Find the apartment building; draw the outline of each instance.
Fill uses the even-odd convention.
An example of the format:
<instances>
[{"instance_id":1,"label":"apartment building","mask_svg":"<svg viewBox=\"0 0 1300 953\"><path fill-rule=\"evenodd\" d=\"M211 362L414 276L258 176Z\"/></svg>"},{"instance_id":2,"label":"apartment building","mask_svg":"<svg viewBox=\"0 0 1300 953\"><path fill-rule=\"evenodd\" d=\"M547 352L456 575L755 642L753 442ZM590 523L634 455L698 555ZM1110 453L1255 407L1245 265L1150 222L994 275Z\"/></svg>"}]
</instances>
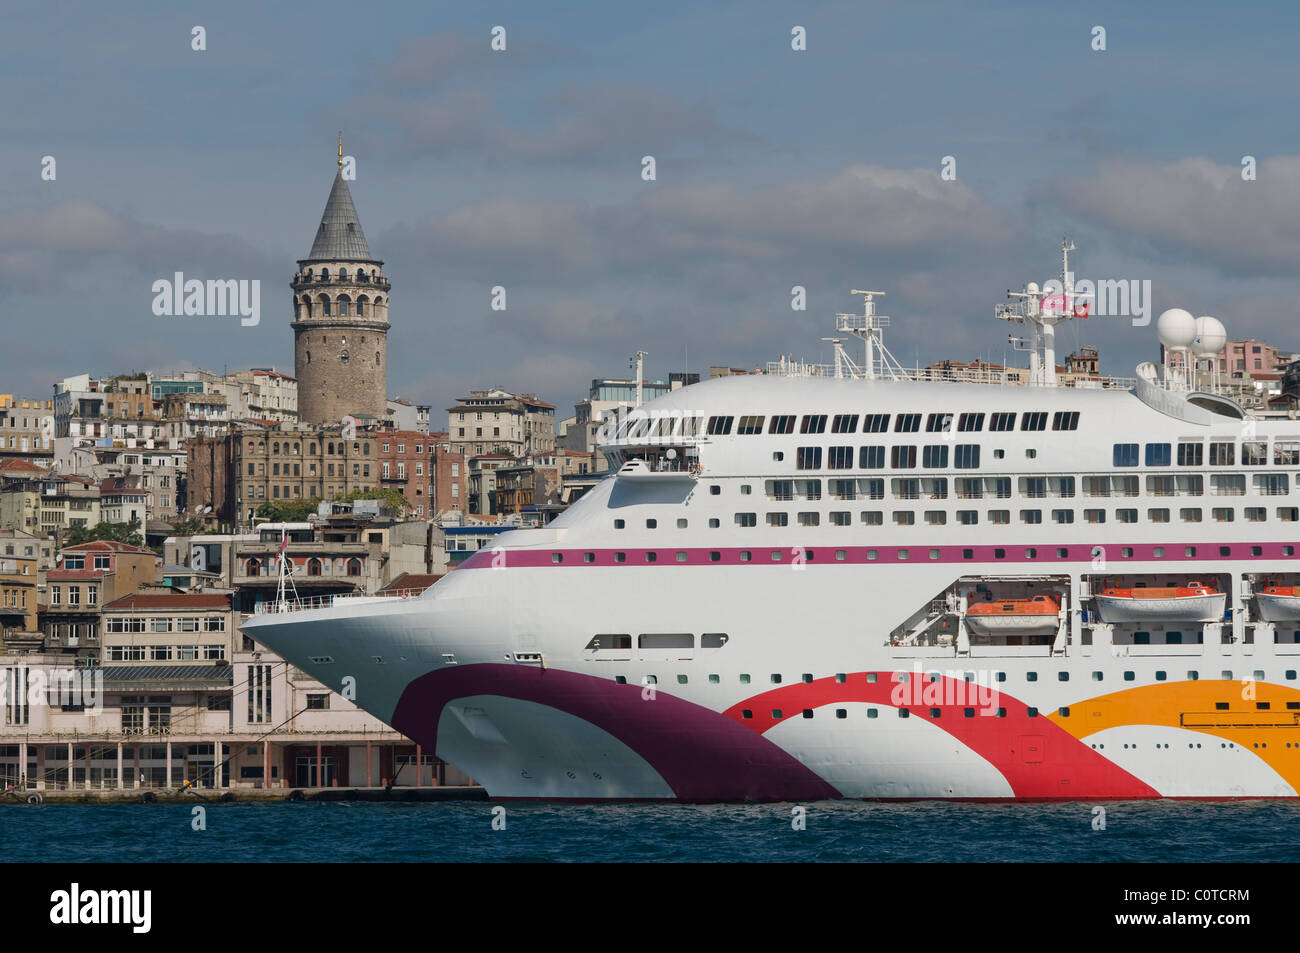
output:
<instances>
[{"instance_id":1,"label":"apartment building","mask_svg":"<svg viewBox=\"0 0 1300 953\"><path fill-rule=\"evenodd\" d=\"M59 551L57 567L46 572L46 606L42 623L47 651L63 651L76 654L97 653L100 645L100 616L103 605L157 583L160 578L161 560L150 550L112 541L95 541L66 547Z\"/></svg>"},{"instance_id":2,"label":"apartment building","mask_svg":"<svg viewBox=\"0 0 1300 953\"><path fill-rule=\"evenodd\" d=\"M551 452L555 447L555 407L533 395L514 395L498 387L482 391L473 391L448 410L448 441L453 450L468 457L486 454L506 453L511 456Z\"/></svg>"}]
</instances>

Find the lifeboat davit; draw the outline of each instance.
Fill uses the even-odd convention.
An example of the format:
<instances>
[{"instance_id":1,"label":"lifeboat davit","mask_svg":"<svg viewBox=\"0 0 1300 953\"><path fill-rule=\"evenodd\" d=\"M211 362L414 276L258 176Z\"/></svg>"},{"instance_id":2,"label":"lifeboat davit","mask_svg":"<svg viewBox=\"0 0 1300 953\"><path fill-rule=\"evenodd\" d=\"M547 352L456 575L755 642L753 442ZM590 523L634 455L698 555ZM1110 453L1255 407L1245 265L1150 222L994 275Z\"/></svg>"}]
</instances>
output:
<instances>
[{"instance_id":1,"label":"lifeboat davit","mask_svg":"<svg viewBox=\"0 0 1300 953\"><path fill-rule=\"evenodd\" d=\"M1223 619L1226 594L1207 584L1190 580L1185 586L1160 587L1106 588L1095 597L1099 614L1103 622L1185 621L1217 622Z\"/></svg>"},{"instance_id":2,"label":"lifeboat davit","mask_svg":"<svg viewBox=\"0 0 1300 953\"><path fill-rule=\"evenodd\" d=\"M1060 604L1049 596L1037 595L1030 598L997 600L973 604L966 612L966 624L973 633L981 635L1043 635L1056 633L1059 623Z\"/></svg>"},{"instance_id":3,"label":"lifeboat davit","mask_svg":"<svg viewBox=\"0 0 1300 953\"><path fill-rule=\"evenodd\" d=\"M1270 586L1265 587L1256 594L1260 618L1265 621L1292 621L1300 619L1300 586Z\"/></svg>"}]
</instances>

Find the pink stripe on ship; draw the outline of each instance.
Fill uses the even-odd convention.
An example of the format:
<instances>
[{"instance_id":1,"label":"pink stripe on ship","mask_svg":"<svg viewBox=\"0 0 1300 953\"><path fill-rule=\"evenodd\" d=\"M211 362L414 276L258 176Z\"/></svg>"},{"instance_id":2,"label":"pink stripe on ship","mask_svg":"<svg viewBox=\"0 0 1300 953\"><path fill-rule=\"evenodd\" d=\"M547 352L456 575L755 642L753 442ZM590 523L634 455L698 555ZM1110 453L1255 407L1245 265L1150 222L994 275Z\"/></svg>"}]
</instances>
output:
<instances>
[{"instance_id":1,"label":"pink stripe on ship","mask_svg":"<svg viewBox=\"0 0 1300 953\"><path fill-rule=\"evenodd\" d=\"M1022 544L1013 546L935 547L768 547L690 548L571 549L553 550L487 549L478 551L457 569L568 567L718 565L772 565L789 564L822 565L913 562L918 563L1051 563L1092 562L1095 548L1087 545L1026 547ZM1221 560L1269 559L1297 559L1293 545L1289 554L1282 543L1232 544L1215 543L1181 544L1162 544L1109 545L1101 548L1106 561L1211 562ZM1164 556L1155 556L1156 549L1164 548ZM1057 549L1065 549L1067 556L1057 556ZM1035 550L1036 556L1026 556L1027 550ZM836 552L844 552L844 558L836 558Z\"/></svg>"}]
</instances>

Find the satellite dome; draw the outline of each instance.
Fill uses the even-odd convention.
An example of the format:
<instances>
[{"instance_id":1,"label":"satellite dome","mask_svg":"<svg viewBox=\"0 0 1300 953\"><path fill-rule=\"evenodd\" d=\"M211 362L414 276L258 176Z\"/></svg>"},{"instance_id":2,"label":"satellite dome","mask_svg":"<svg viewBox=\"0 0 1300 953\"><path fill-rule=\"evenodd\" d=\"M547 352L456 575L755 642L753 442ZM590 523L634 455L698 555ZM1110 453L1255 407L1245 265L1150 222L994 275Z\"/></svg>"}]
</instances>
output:
<instances>
[{"instance_id":1,"label":"satellite dome","mask_svg":"<svg viewBox=\"0 0 1300 953\"><path fill-rule=\"evenodd\" d=\"M1157 321L1157 331L1159 342L1168 349L1187 349L1197 337L1197 328L1196 319L1186 310L1179 308L1173 308L1162 312Z\"/></svg>"},{"instance_id":2,"label":"satellite dome","mask_svg":"<svg viewBox=\"0 0 1300 953\"><path fill-rule=\"evenodd\" d=\"M1210 316L1203 316L1196 319L1196 325L1197 335L1192 345L1192 349L1195 355L1203 358L1215 356L1224 348L1227 338L1225 327L1218 319Z\"/></svg>"},{"instance_id":3,"label":"satellite dome","mask_svg":"<svg viewBox=\"0 0 1300 953\"><path fill-rule=\"evenodd\" d=\"M1026 287L1026 293L1033 295L1039 293L1040 289L1036 282L1029 282Z\"/></svg>"}]
</instances>

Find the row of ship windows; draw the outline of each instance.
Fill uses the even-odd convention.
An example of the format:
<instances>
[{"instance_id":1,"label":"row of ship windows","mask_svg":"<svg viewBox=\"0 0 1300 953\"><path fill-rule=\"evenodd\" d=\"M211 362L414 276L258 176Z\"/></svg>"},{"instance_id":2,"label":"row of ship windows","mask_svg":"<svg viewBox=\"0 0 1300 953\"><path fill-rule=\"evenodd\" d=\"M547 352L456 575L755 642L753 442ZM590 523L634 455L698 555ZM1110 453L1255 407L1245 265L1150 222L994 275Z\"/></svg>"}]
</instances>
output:
<instances>
[{"instance_id":1,"label":"row of ship windows","mask_svg":"<svg viewBox=\"0 0 1300 953\"><path fill-rule=\"evenodd\" d=\"M1135 475L1090 475L1082 477L1083 495L1094 498L1138 497L1142 490L1141 478ZM1075 476L1033 476L1018 478L1018 494L1027 499L1073 498L1077 495ZM949 495L949 477L894 477L888 485L895 499L947 499ZM1013 486L1011 477L958 477L953 479L953 493L957 499L1011 498ZM1147 495L1161 497L1205 495L1204 476L1197 474L1147 475L1145 486ZM885 499L886 482L884 477L836 478L827 481L827 491L836 500ZM782 501L822 499L823 484L820 478L774 479L765 481L765 494L768 499ZM1279 496L1290 494L1290 475L1282 473L1252 473L1250 487L1256 495ZM1211 474L1209 496L1244 496L1247 491L1246 473ZM740 495L752 495L752 486L743 483ZM721 487L716 484L710 486L710 495L720 495Z\"/></svg>"},{"instance_id":2,"label":"row of ship windows","mask_svg":"<svg viewBox=\"0 0 1300 953\"><path fill-rule=\"evenodd\" d=\"M709 417L706 429L708 435L723 436L732 434L734 425L736 435L757 435L765 432L770 435L793 434L798 420L800 434L825 434L829 421L831 434L857 434L860 418L862 434L890 432L891 414L805 414L801 418L797 415L750 415L736 416L718 415ZM892 416L892 432L905 433L920 432L923 416L926 432L945 433L956 432L981 432L988 416L990 432L1016 431L1017 414L1013 412L986 413L974 412L955 415L948 413L901 413ZM673 424L677 418L669 416L657 420L641 418L631 420L622 435L631 438L671 435ZM1048 412L1026 412L1020 415L1020 430L1035 432L1047 430ZM1079 412L1052 413L1051 429L1055 431L1078 430ZM684 435L694 435L690 421L699 419L687 417L683 429Z\"/></svg>"},{"instance_id":3,"label":"row of ship windows","mask_svg":"<svg viewBox=\"0 0 1300 953\"><path fill-rule=\"evenodd\" d=\"M783 562L795 553L806 562L815 562L818 550L812 548L796 547L792 549L770 549L770 559L774 562ZM901 548L891 551L897 561L910 561L910 548ZM1118 550L1120 558L1134 558L1133 546L1110 547ZM675 561L679 563L692 563L691 552L675 551ZM646 563L659 562L659 552L645 550L641 555ZM1026 559L1040 559L1038 547L1029 547L1022 550ZM1219 557L1232 557L1234 546L1225 545L1217 547ZM1157 559L1166 558L1166 547L1157 546L1152 549L1151 558ZM1068 547L1056 547L1055 554L1056 559L1071 559ZM1183 546L1185 558L1195 558L1198 554L1198 546ZM848 549L834 549L834 561L847 561ZM867 561L879 560L879 549L869 548L864 551ZM994 548L992 557L998 560L1007 559L1007 548ZM1281 547L1283 557L1295 556L1295 545L1286 544ZM739 554L740 562L750 562L753 558L753 551L743 549ZM942 559L942 550L930 547L927 554L930 560ZM1263 546L1251 545L1248 550L1252 557L1263 556ZM561 552L551 552L552 564L563 564L565 555ZM975 560L975 550L965 547L962 552L963 560ZM709 551L708 562L722 561L722 551ZM614 552L615 563L627 563L627 552ZM595 552L584 552L583 557L584 563L596 563Z\"/></svg>"},{"instance_id":4,"label":"row of ship windows","mask_svg":"<svg viewBox=\"0 0 1300 953\"><path fill-rule=\"evenodd\" d=\"M1174 459L1171 443L1148 443L1141 447L1136 443L1115 443L1113 447L1113 465L1117 467L1133 467L1139 465L1139 459L1144 460L1146 466L1171 466ZM1300 466L1300 438L1275 440L1273 445L1272 464L1282 466ZM1269 464L1268 440L1248 440L1241 443L1241 466L1265 466ZM1204 445L1201 441L1181 442L1177 445L1177 465L1198 467L1204 464ZM1214 466L1235 466L1235 442L1211 441L1209 449L1209 465Z\"/></svg>"},{"instance_id":5,"label":"row of ship windows","mask_svg":"<svg viewBox=\"0 0 1300 953\"><path fill-rule=\"evenodd\" d=\"M1248 677L1257 682L1267 681L1265 670L1254 670ZM913 673L901 672L895 674L897 684L908 684ZM641 677L641 685L658 685L658 676L652 674ZM869 672L864 675L867 684L877 684L881 673ZM1271 711L1271 702L1255 702L1253 711ZM1236 681L1233 670L1221 670L1220 676L1223 681ZM1026 682L1036 682L1040 679L1038 671L1028 671L1024 673ZM1187 670L1186 681L1200 681L1200 670ZM978 680L975 672L965 672L962 679L969 684L976 684ZM838 672L833 679L838 684L848 684L850 675ZM770 677L770 684L784 684L784 675L774 672ZM1158 670L1153 673L1156 681L1168 681L1168 671ZM1285 681L1296 681L1298 676L1297 670L1284 670ZM994 675L997 682L1002 683L1008 681L1008 672L998 670ZM1136 681L1136 671L1128 670L1122 673L1123 681ZM751 674L741 673L737 676L740 684L752 684ZM940 681L939 672L928 672L924 680L933 683ZM1071 680L1069 671L1058 671L1057 680L1062 683ZM1216 710L1224 711L1231 710L1229 701L1215 702ZM721 684L721 674L708 674L708 684ZM1285 703L1286 710L1300 710L1300 701L1289 701ZM1090 680L1099 682L1104 680L1104 672L1092 671ZM630 635L616 636L601 634L592 640L620 638L630 639ZM802 673L800 682L811 684L814 680L812 673ZM684 674L677 674L677 684L689 684L689 677ZM627 685L627 676L615 675L615 683Z\"/></svg>"},{"instance_id":6,"label":"row of ship windows","mask_svg":"<svg viewBox=\"0 0 1300 953\"><path fill-rule=\"evenodd\" d=\"M856 470L886 469L886 450L890 469L915 469L918 464L918 445L862 445L857 448ZM806 446L796 448L795 464L797 470L816 470L824 468L834 470L855 469L854 447L850 445ZM1148 467L1167 467L1173 465L1173 446L1168 443L1147 443L1144 448L1136 443L1115 443L1113 447L1113 465L1118 468L1136 467L1143 464ZM981 444L953 444L950 463L954 469L975 469L981 466ZM920 467L928 469L948 469L950 459L949 444L920 445ZM1242 443L1241 466L1267 466L1270 460L1267 441L1248 441ZM1300 442L1278 442L1273 445L1272 464L1279 466L1300 466ZM1178 466L1203 467L1204 445L1198 442L1178 444L1177 462ZM1210 443L1210 466L1234 466L1236 457L1234 443ZM994 448L994 459L1005 459L1005 450ZM775 451L772 458L777 462L784 461L784 452ZM1027 458L1036 458L1036 449L1030 448L1025 451Z\"/></svg>"},{"instance_id":7,"label":"row of ship windows","mask_svg":"<svg viewBox=\"0 0 1300 953\"><path fill-rule=\"evenodd\" d=\"M767 527L817 527L822 525L822 511L796 511L793 525L787 511L769 511L764 514ZM1172 523L1173 510L1166 507L1151 507L1146 510L1146 522L1161 524ZM922 510L922 526L947 526L949 513L945 510ZM1069 509L1049 510L1048 521L1059 526L1075 524L1076 511ZM893 526L917 526L917 513L911 510L895 510L890 513ZM827 511L826 526L852 527L852 511ZM1204 521L1204 509L1199 507L1182 507L1178 509L1179 523L1199 523ZM1212 507L1210 511L1211 521L1229 524L1236 521L1236 509L1232 507ZM955 524L971 526L980 524L980 512L976 510L956 510L953 514ZM1255 523L1268 522L1267 507L1242 507L1243 521ZM994 509L985 512L987 523L994 525L1011 525L1012 510ZM1020 523L1039 526L1044 523L1044 511L1040 509L1021 509L1018 514ZM1135 524L1141 521L1137 508L1118 508L1113 511L1115 521L1122 524ZM859 523L868 526L884 526L884 510L859 511ZM758 526L758 512L738 512L732 517L736 528L753 528ZM1105 524L1108 518L1108 510L1088 508L1082 511L1083 522L1092 525ZM1275 515L1280 522L1300 522L1300 507L1277 507ZM720 518L709 518L708 523L710 529L722 528ZM656 529L657 519L646 519L646 529ZM625 529L625 519L615 519L615 529ZM677 519L678 528L687 528L687 519Z\"/></svg>"}]
</instances>

